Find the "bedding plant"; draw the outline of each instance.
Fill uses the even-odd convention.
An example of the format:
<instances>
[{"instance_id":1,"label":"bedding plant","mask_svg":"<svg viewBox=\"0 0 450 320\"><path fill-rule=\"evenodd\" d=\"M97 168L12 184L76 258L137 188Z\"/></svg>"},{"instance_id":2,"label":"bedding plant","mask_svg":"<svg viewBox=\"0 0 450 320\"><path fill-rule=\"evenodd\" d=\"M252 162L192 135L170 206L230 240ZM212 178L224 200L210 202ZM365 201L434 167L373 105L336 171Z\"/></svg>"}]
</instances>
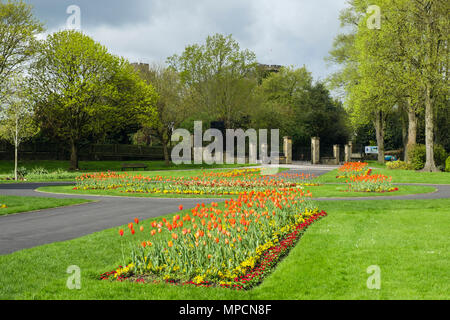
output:
<instances>
[{"instance_id":1,"label":"bedding plant","mask_svg":"<svg viewBox=\"0 0 450 320\"><path fill-rule=\"evenodd\" d=\"M302 186L309 186L318 185L314 181L313 175L283 173L275 176L265 176L261 175L260 169L243 169L226 172L203 172L202 176L190 177L163 177L161 176L151 177L140 175L130 175L126 173L119 174L114 172L87 174L82 175L76 179L77 183L73 190L117 190L126 193L178 194L209 195L238 195L242 192L249 190L259 191L263 191L269 188L284 188Z\"/></svg>"},{"instance_id":2,"label":"bedding plant","mask_svg":"<svg viewBox=\"0 0 450 320\"><path fill-rule=\"evenodd\" d=\"M353 192L392 192L400 190L392 185L392 178L384 175L378 174L372 174L371 168L368 168L368 163L356 162L347 162L342 166L338 169L339 175L337 178L346 178L346 182L349 186L348 191Z\"/></svg>"},{"instance_id":3,"label":"bedding plant","mask_svg":"<svg viewBox=\"0 0 450 320\"><path fill-rule=\"evenodd\" d=\"M118 235L124 263L115 270L100 275L101 280L148 282L164 282L180 285L213 286L236 289L250 289L257 285L295 245L302 235L311 224L325 216L325 212L319 210L311 199L312 194L295 185L281 188L278 183L265 185L264 189L260 189L256 178L255 189L240 192L237 198L228 200L222 203L198 204L193 209L185 210L180 206L180 212L171 219L164 218L148 222L142 222L137 219L129 223L127 228L118 230Z\"/></svg>"}]
</instances>

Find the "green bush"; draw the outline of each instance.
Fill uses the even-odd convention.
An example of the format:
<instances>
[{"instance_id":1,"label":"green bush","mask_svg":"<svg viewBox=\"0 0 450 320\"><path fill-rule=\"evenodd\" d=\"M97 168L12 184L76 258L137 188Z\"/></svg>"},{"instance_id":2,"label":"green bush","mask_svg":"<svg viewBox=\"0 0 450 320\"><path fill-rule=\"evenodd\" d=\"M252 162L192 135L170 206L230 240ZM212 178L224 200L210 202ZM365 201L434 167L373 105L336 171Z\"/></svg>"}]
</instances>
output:
<instances>
[{"instance_id":1,"label":"green bush","mask_svg":"<svg viewBox=\"0 0 450 320\"><path fill-rule=\"evenodd\" d=\"M450 172L450 156L449 156L446 161L446 166L445 170L446 172Z\"/></svg>"},{"instance_id":2,"label":"green bush","mask_svg":"<svg viewBox=\"0 0 450 320\"><path fill-rule=\"evenodd\" d=\"M387 168L393 170L414 170L414 168L411 164L398 160L400 161L387 162L386 165Z\"/></svg>"},{"instance_id":3,"label":"green bush","mask_svg":"<svg viewBox=\"0 0 450 320\"><path fill-rule=\"evenodd\" d=\"M47 169L40 167L36 167L38 168L33 168L30 173L30 175L35 175L39 176L41 175L45 175L49 174L49 173Z\"/></svg>"},{"instance_id":4,"label":"green bush","mask_svg":"<svg viewBox=\"0 0 450 320\"><path fill-rule=\"evenodd\" d=\"M411 148L408 154L409 156L410 164L414 170L420 170L424 168L426 159L426 149L425 145L419 144L418 144Z\"/></svg>"},{"instance_id":5,"label":"green bush","mask_svg":"<svg viewBox=\"0 0 450 320\"><path fill-rule=\"evenodd\" d=\"M443 171L445 168L447 156L447 153L445 149L440 145L435 145L434 150L434 159L435 157L436 166L442 169Z\"/></svg>"},{"instance_id":6,"label":"green bush","mask_svg":"<svg viewBox=\"0 0 450 320\"><path fill-rule=\"evenodd\" d=\"M414 170L420 170L424 168L426 160L426 145L418 144L412 148L409 153L410 163ZM446 151L441 145L435 144L434 149L434 153L435 163L437 167L443 167L445 163L447 155Z\"/></svg>"}]
</instances>

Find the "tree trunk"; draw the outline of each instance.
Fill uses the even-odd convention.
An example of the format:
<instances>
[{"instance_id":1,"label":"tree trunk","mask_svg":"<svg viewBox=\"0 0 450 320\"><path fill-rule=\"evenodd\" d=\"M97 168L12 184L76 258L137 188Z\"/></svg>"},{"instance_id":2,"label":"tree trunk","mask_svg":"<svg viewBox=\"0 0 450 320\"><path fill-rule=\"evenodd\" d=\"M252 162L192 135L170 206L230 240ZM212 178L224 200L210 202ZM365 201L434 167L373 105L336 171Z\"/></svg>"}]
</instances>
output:
<instances>
[{"instance_id":1,"label":"tree trunk","mask_svg":"<svg viewBox=\"0 0 450 320\"><path fill-rule=\"evenodd\" d=\"M407 142L405 152L405 161L409 163L410 162L409 155L410 150L416 145L417 139L417 116L415 112L415 110L412 110L410 106L407 110L408 116L408 129Z\"/></svg>"},{"instance_id":2,"label":"tree trunk","mask_svg":"<svg viewBox=\"0 0 450 320\"><path fill-rule=\"evenodd\" d=\"M16 115L15 138L14 136L15 157L14 176L16 182L18 179L18 147L19 143L18 134L18 120Z\"/></svg>"},{"instance_id":3,"label":"tree trunk","mask_svg":"<svg viewBox=\"0 0 450 320\"><path fill-rule=\"evenodd\" d=\"M437 172L438 170L435 164L434 153L434 117L433 102L432 102L430 86L428 83L426 87L425 106L425 129L426 151L426 162L423 171L430 172Z\"/></svg>"},{"instance_id":4,"label":"tree trunk","mask_svg":"<svg viewBox=\"0 0 450 320\"><path fill-rule=\"evenodd\" d=\"M18 179L18 146L16 142L15 147L15 165L14 169L15 181L19 180Z\"/></svg>"},{"instance_id":5,"label":"tree trunk","mask_svg":"<svg viewBox=\"0 0 450 320\"><path fill-rule=\"evenodd\" d=\"M384 164L385 162L384 138L385 131L384 128L385 124L383 118L383 112L381 111L377 111L375 119L374 124L376 132L376 136L378 149L378 162Z\"/></svg>"},{"instance_id":6,"label":"tree trunk","mask_svg":"<svg viewBox=\"0 0 450 320\"><path fill-rule=\"evenodd\" d=\"M168 148L167 141L163 141L163 149L165 164L166 166L170 166L170 162Z\"/></svg>"},{"instance_id":7,"label":"tree trunk","mask_svg":"<svg viewBox=\"0 0 450 320\"><path fill-rule=\"evenodd\" d=\"M79 169L78 158L78 150L77 146L75 142L72 142L71 145L71 151L70 166L70 170L77 170Z\"/></svg>"}]
</instances>

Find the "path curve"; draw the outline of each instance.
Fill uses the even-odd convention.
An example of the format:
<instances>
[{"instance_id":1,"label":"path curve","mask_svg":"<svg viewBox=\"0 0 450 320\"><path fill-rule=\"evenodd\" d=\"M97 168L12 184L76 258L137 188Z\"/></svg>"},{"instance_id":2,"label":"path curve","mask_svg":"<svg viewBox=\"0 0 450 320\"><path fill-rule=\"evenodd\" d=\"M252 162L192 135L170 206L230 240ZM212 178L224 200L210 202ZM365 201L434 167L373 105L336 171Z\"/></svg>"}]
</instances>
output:
<instances>
[{"instance_id":1,"label":"path curve","mask_svg":"<svg viewBox=\"0 0 450 320\"><path fill-rule=\"evenodd\" d=\"M67 195L37 192L37 188L46 186L69 185L74 183L36 183L0 184L0 195L27 196L65 199L70 198L85 199L95 201L89 203L78 205L3 216L0 216L0 255L8 254L13 252L46 244L73 239L96 232L126 224L136 217L142 220L156 217L178 211L178 206L182 205L186 208L193 207L199 202L209 203L223 199L191 199L123 197L94 196L84 195ZM450 185L409 184L413 185L425 185L434 187L438 190L433 193L400 196L345 198L316 198L317 201L346 201L391 200L435 199L450 198ZM323 168L304 168L289 171L296 173L301 172L319 176L333 169L329 167Z\"/></svg>"}]
</instances>

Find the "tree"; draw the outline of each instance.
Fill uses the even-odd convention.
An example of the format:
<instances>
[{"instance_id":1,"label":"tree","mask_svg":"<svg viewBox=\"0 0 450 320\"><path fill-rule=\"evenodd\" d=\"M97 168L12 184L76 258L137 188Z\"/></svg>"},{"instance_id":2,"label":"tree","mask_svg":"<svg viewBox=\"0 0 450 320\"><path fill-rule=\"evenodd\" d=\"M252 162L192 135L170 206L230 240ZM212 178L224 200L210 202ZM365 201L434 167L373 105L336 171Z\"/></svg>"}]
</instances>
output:
<instances>
[{"instance_id":1,"label":"tree","mask_svg":"<svg viewBox=\"0 0 450 320\"><path fill-rule=\"evenodd\" d=\"M252 123L254 128L273 128L280 129L282 136L292 136L295 148L309 144L312 136L320 136L325 144L344 143L348 138L347 114L339 102L332 99L329 92L321 82L313 84L311 73L304 67L295 69L291 67L282 67L278 73L272 73L263 80L257 91L258 106L252 116Z\"/></svg>"},{"instance_id":2,"label":"tree","mask_svg":"<svg viewBox=\"0 0 450 320\"><path fill-rule=\"evenodd\" d=\"M106 48L81 32L67 30L51 34L43 43L38 57L33 64L30 72L34 95L37 106L37 115L41 126L51 128L55 135L63 139L69 143L71 151L71 169L78 170L78 150L82 142L89 137L117 130L132 120L140 108L150 106L154 103L156 96L151 87L146 86L126 61L108 53Z\"/></svg>"},{"instance_id":3,"label":"tree","mask_svg":"<svg viewBox=\"0 0 450 320\"><path fill-rule=\"evenodd\" d=\"M3 109L0 115L0 136L14 145L15 153L15 161L14 172L15 180L18 180L17 170L18 166L18 148L23 141L33 136L38 132L38 128L35 123L33 117L33 106L25 80L17 77L14 77L7 82L7 95L3 105Z\"/></svg>"},{"instance_id":4,"label":"tree","mask_svg":"<svg viewBox=\"0 0 450 320\"><path fill-rule=\"evenodd\" d=\"M183 101L184 97L184 88L179 77L178 73L171 69L163 66L154 64L151 68L147 69L141 68L140 73L141 77L153 86L158 95L156 106L156 113L151 110L142 112L139 118L143 126L154 129L162 144L165 162L168 167L170 162L168 146L171 141L172 131L176 129L186 117L187 113L186 105Z\"/></svg>"},{"instance_id":5,"label":"tree","mask_svg":"<svg viewBox=\"0 0 450 320\"><path fill-rule=\"evenodd\" d=\"M247 114L253 91L257 84L256 69L256 58L254 53L248 50L241 50L239 44L233 39L231 35L227 36L217 34L213 36L208 36L205 44L201 45L196 44L187 46L181 56L176 55L169 57L167 62L171 68L180 73L182 82L190 89L192 104L199 107L200 111L208 113L218 120L224 121L227 128L233 128Z\"/></svg>"},{"instance_id":6,"label":"tree","mask_svg":"<svg viewBox=\"0 0 450 320\"><path fill-rule=\"evenodd\" d=\"M18 73L25 64L34 54L37 46L36 35L43 31L43 27L41 23L32 16L32 6L28 5L21 1L9 1L6 3L0 2L0 88L4 88L5 80L12 77L14 73ZM5 93L0 92L0 98Z\"/></svg>"},{"instance_id":7,"label":"tree","mask_svg":"<svg viewBox=\"0 0 450 320\"><path fill-rule=\"evenodd\" d=\"M426 162L423 171L438 171L434 160L435 121L436 103L441 95L448 95L448 72L449 50L450 24L449 18L450 14L450 6L449 2L445 0L423 1L415 0L411 6L411 14L410 19L414 27L408 47L408 57L410 61L416 65L421 74L420 83L424 93L425 117L426 153Z\"/></svg>"},{"instance_id":8,"label":"tree","mask_svg":"<svg viewBox=\"0 0 450 320\"><path fill-rule=\"evenodd\" d=\"M331 83L338 86L342 85L349 96L353 94L353 98L347 100L347 105L354 104L351 108L357 111L359 107L365 107L362 112L356 113L356 119L362 114L375 115L374 119L377 130L379 143L383 135L382 112L390 112L391 107L396 105L408 114L408 138L406 142L406 152L415 145L417 137L417 117L424 105L426 110L426 133L429 147L427 152L430 165L426 170L435 170L432 148L433 144L434 112L433 99L441 95L445 84L448 62L448 20L449 8L448 1L440 0L429 1L387 0L368 1L364 0L352 0L349 7L341 16L342 23L352 26L351 35L338 37L331 53L331 60L343 64L344 68L331 79ZM368 28L366 10L369 4L375 4L382 8L382 23L380 31Z\"/></svg>"}]
</instances>

